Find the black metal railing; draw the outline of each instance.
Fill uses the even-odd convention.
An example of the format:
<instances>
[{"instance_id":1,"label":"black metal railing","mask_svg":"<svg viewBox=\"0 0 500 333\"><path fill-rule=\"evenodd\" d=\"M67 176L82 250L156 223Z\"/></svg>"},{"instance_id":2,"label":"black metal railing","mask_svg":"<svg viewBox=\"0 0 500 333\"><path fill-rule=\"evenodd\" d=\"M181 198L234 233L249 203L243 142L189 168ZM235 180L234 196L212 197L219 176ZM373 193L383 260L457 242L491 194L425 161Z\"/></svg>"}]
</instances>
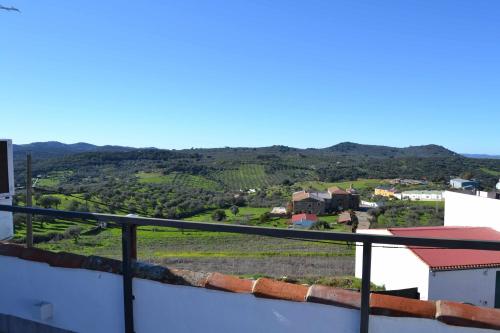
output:
<instances>
[{"instance_id":1,"label":"black metal railing","mask_svg":"<svg viewBox=\"0 0 500 333\"><path fill-rule=\"evenodd\" d=\"M137 234L137 226L157 226L206 231L237 233L284 238L312 240L358 242L363 244L363 253L360 322L360 333L368 333L370 307L369 309L370 286L372 244L383 244L437 248L483 250L500 251L500 241L489 241L454 239L407 237L372 234L360 234L272 228L214 223L193 222L169 219L165 219L95 213L76 212L17 206L0 205L0 211L57 217L61 218L89 220L99 222L114 222L122 227L122 253L125 331L129 333L134 332L133 298L132 281L133 277L132 262L137 259L137 250L136 246Z\"/></svg>"}]
</instances>

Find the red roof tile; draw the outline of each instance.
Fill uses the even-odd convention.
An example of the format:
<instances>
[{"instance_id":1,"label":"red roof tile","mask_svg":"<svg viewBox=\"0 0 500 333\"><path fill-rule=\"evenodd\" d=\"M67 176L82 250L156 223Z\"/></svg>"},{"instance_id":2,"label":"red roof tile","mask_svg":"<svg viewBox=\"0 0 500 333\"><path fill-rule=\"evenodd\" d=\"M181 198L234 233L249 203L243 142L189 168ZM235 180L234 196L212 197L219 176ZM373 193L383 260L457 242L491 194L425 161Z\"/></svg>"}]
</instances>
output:
<instances>
[{"instance_id":1,"label":"red roof tile","mask_svg":"<svg viewBox=\"0 0 500 333\"><path fill-rule=\"evenodd\" d=\"M307 214L303 213L301 214L296 214L292 215L292 222L297 222L305 220L310 221L314 221L315 223L318 219L316 215L314 214Z\"/></svg>"},{"instance_id":2,"label":"red roof tile","mask_svg":"<svg viewBox=\"0 0 500 333\"><path fill-rule=\"evenodd\" d=\"M450 270L500 266L500 252L496 251L456 249L430 249L415 247L408 247L433 270ZM482 227L420 227L416 228L390 228L389 230L392 234L397 236L418 237L441 238L479 240L500 241L500 232L490 228Z\"/></svg>"}]
</instances>

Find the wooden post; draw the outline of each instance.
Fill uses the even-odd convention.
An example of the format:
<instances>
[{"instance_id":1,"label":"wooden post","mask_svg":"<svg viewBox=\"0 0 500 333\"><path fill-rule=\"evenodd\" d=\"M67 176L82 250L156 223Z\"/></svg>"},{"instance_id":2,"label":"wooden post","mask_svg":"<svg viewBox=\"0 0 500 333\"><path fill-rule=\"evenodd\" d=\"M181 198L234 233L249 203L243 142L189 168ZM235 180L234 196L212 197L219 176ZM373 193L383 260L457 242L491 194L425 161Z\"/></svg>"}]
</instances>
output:
<instances>
[{"instance_id":1,"label":"wooden post","mask_svg":"<svg viewBox=\"0 0 500 333\"><path fill-rule=\"evenodd\" d=\"M31 208L32 204L32 162L31 153L27 153L27 161L26 172L27 170L26 179L26 206ZM26 245L28 248L33 247L33 234L32 215L27 213L26 218Z\"/></svg>"}]
</instances>

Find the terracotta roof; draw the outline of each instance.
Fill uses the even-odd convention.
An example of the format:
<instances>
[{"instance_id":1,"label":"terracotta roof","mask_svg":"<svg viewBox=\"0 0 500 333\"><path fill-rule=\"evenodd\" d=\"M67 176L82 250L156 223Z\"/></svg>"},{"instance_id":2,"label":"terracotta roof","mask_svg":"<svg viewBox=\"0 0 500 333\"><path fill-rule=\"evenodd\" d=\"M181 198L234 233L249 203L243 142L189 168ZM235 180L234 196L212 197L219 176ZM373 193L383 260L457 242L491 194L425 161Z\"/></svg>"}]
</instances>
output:
<instances>
[{"instance_id":1,"label":"terracotta roof","mask_svg":"<svg viewBox=\"0 0 500 333\"><path fill-rule=\"evenodd\" d=\"M133 267L134 277L156 281L167 284L184 285L217 290L228 292L253 294L253 296L288 301L317 303L334 306L355 309L360 309L361 297L360 292L321 285L310 285L294 284L267 278L260 278L256 280L239 278L239 277L217 273L196 272L136 262ZM494 329L500 329L500 309L487 308L446 301L424 301L379 294L370 294L370 314L397 317L408 317L434 319L450 325ZM51 266L56 267L83 269L121 274L121 261L97 256L84 256L62 252L57 253L34 248L28 249L22 246L0 242L0 256L16 257L21 259L45 263Z\"/></svg>"},{"instance_id":2,"label":"terracotta roof","mask_svg":"<svg viewBox=\"0 0 500 333\"><path fill-rule=\"evenodd\" d=\"M347 191L343 190L336 186L334 186L329 188L328 187L328 192L333 193L331 194L336 194L345 195L350 194Z\"/></svg>"},{"instance_id":3,"label":"terracotta roof","mask_svg":"<svg viewBox=\"0 0 500 333\"><path fill-rule=\"evenodd\" d=\"M429 266L431 270L452 270L491 267L500 267L500 252L496 251L456 249L426 249L409 247L413 252ZM394 235L399 236L418 237L443 238L500 241L500 233L491 228L481 227L418 227L416 228L390 228L389 231Z\"/></svg>"},{"instance_id":4,"label":"terracotta roof","mask_svg":"<svg viewBox=\"0 0 500 333\"><path fill-rule=\"evenodd\" d=\"M293 193L292 198L293 201L299 201L303 200L307 198L309 198L309 193L305 191L301 191Z\"/></svg>"},{"instance_id":5,"label":"terracotta roof","mask_svg":"<svg viewBox=\"0 0 500 333\"><path fill-rule=\"evenodd\" d=\"M312 221L316 222L318 219L316 215L314 214L307 214L304 213L300 214L296 214L292 215L292 222L297 222L305 220Z\"/></svg>"}]
</instances>

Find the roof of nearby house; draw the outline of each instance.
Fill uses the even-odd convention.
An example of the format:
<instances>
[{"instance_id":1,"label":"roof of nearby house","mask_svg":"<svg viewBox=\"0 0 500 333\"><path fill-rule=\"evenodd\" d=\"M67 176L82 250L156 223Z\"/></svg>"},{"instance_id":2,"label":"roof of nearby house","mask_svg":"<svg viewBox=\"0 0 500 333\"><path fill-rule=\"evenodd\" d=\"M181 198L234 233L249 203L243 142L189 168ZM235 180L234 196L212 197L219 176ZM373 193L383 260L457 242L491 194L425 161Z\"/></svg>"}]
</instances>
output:
<instances>
[{"instance_id":1,"label":"roof of nearby house","mask_svg":"<svg viewBox=\"0 0 500 333\"><path fill-rule=\"evenodd\" d=\"M436 249L413 247L409 247L415 254L429 266L431 270L451 270L468 269L488 267L500 267L500 251L456 249ZM439 227L394 228L387 229L394 235L399 236L418 237L441 238L460 239L479 240L500 241L500 233L491 228L483 227L446 227L443 226Z\"/></svg>"},{"instance_id":2,"label":"roof of nearby house","mask_svg":"<svg viewBox=\"0 0 500 333\"><path fill-rule=\"evenodd\" d=\"M316 215L314 214L307 214L303 213L301 214L296 214L292 215L292 222L297 222L307 220L316 222L318 219Z\"/></svg>"}]
</instances>

